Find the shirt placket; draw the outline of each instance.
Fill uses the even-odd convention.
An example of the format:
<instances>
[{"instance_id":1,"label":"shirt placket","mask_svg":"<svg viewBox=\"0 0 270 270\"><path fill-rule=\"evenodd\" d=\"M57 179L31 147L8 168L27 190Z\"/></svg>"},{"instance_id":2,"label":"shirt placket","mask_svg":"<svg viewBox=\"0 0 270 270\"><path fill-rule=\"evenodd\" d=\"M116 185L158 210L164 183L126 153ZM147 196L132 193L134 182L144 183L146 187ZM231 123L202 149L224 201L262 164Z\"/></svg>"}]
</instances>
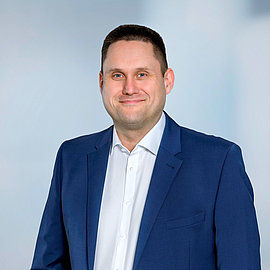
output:
<instances>
[{"instance_id":1,"label":"shirt placket","mask_svg":"<svg viewBox=\"0 0 270 270\"><path fill-rule=\"evenodd\" d=\"M124 270L124 267L127 249L128 243L128 238L131 218L133 206L135 190L136 180L136 176L138 165L139 154L136 148L129 156L127 161L126 172L125 183L124 194L122 202L122 212L118 236L115 259L114 270Z\"/></svg>"}]
</instances>

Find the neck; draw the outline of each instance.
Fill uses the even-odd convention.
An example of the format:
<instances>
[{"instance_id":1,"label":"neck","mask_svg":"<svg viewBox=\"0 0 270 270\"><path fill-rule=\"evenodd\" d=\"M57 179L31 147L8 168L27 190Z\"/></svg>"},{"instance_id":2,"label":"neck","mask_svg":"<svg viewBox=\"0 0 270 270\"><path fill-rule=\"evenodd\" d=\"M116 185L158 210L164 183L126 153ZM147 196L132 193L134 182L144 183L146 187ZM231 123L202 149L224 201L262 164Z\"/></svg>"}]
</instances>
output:
<instances>
[{"instance_id":1,"label":"neck","mask_svg":"<svg viewBox=\"0 0 270 270\"><path fill-rule=\"evenodd\" d=\"M160 117L157 120L150 125L147 126L139 129L131 128L127 128L120 125L118 125L115 123L114 122L115 126L117 133L117 134L123 146L124 146L131 152L135 147L142 139L156 124L159 121Z\"/></svg>"},{"instance_id":2,"label":"neck","mask_svg":"<svg viewBox=\"0 0 270 270\"><path fill-rule=\"evenodd\" d=\"M124 133L120 130L116 128L117 134L123 146L124 146L131 152L142 138L146 135L147 131L146 133L144 132L135 131L125 132Z\"/></svg>"}]
</instances>

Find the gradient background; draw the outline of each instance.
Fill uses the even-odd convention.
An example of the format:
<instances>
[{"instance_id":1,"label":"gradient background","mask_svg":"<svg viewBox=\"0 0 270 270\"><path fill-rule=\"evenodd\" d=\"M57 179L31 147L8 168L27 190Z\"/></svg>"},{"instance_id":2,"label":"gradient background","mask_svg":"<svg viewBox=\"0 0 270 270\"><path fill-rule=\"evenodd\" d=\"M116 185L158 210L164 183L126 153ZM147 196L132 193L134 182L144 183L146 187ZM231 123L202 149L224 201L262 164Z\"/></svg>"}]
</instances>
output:
<instances>
[{"instance_id":1,"label":"gradient background","mask_svg":"<svg viewBox=\"0 0 270 270\"><path fill-rule=\"evenodd\" d=\"M217 1L203 0L148 1L132 0L99 1L41 0L0 0L0 206L0 268L7 270L28 269L30 266L41 217L49 188L56 151L63 140L100 130L110 125L111 121L103 107L98 87L98 75L100 64L100 51L103 39L108 32L120 24L127 23L144 24L158 31L164 39L167 47L169 65L175 70L176 80L174 89L167 99L166 111L180 124L204 132L224 137L237 143L242 147L247 170L255 191L255 200L261 236L261 244L263 269L270 269L270 195L270 183L267 168L270 163L270 129L269 125L270 77L270 0L231 0Z\"/></svg>"}]
</instances>

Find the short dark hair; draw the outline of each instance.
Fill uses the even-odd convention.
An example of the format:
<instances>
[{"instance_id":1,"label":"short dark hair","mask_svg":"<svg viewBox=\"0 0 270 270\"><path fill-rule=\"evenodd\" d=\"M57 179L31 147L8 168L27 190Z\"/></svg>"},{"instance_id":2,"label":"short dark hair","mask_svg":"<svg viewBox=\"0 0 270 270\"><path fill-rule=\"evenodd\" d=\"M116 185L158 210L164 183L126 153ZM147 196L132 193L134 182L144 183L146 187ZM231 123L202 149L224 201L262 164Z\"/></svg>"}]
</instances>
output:
<instances>
[{"instance_id":1,"label":"short dark hair","mask_svg":"<svg viewBox=\"0 0 270 270\"><path fill-rule=\"evenodd\" d=\"M103 72L103 64L106 58L108 50L110 45L116 42L121 40L130 41L139 41L150 42L153 46L154 55L160 63L161 73L164 75L168 67L166 56L166 51L165 46L163 40L159 34L155 31L147 27L139 25L131 24L127 24L125 25L121 25L114 29L108 34L104 40L101 53L102 53L101 62L101 72Z\"/></svg>"}]
</instances>

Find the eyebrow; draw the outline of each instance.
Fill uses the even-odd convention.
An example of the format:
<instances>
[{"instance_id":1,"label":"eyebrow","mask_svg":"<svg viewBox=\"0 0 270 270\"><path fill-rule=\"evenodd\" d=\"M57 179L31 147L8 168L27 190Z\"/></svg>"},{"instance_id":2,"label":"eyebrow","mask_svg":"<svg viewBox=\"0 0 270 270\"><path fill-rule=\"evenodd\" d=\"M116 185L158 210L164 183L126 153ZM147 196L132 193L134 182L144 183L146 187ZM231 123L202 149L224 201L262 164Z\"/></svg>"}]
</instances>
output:
<instances>
[{"instance_id":1,"label":"eyebrow","mask_svg":"<svg viewBox=\"0 0 270 270\"><path fill-rule=\"evenodd\" d=\"M118 72L125 73L123 69L119 68L110 68L109 70L104 73L107 74L113 72ZM143 71L151 71L152 69L148 67L141 67L134 69L138 72L139 71L145 70Z\"/></svg>"}]
</instances>

